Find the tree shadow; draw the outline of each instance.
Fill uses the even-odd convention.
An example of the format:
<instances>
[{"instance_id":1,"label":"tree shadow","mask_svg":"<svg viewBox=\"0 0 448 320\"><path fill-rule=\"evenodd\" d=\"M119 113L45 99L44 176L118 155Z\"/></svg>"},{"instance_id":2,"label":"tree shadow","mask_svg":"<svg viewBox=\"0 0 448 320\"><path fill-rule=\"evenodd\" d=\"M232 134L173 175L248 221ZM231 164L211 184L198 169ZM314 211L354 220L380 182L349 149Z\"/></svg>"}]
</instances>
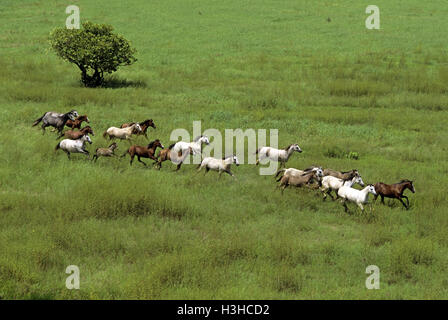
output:
<instances>
[{"instance_id":1,"label":"tree shadow","mask_svg":"<svg viewBox=\"0 0 448 320\"><path fill-rule=\"evenodd\" d=\"M143 80L132 81L134 80L121 79L117 77L111 76L113 77L109 77L105 78L101 86L99 87L108 88L124 88L128 87L141 88L146 88L147 86L146 82L142 81Z\"/></svg>"}]
</instances>

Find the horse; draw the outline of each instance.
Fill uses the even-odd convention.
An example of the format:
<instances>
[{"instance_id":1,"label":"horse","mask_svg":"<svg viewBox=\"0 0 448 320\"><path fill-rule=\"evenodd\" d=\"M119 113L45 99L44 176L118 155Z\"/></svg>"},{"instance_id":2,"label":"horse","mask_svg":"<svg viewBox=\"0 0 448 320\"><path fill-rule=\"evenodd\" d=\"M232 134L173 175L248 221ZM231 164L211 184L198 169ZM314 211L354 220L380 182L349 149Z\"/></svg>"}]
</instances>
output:
<instances>
[{"instance_id":1,"label":"horse","mask_svg":"<svg viewBox=\"0 0 448 320\"><path fill-rule=\"evenodd\" d=\"M92 159L93 161L94 159L95 163L100 156L109 157L116 156L114 152L118 147L116 142L114 142L107 148L97 148L95 152L95 154Z\"/></svg>"},{"instance_id":2,"label":"horse","mask_svg":"<svg viewBox=\"0 0 448 320\"><path fill-rule=\"evenodd\" d=\"M191 147L185 152L184 153L180 152L177 153L172 150L175 144L173 144L166 148L160 151L156 158L158 159L157 162L157 168L160 170L162 166L162 162L169 160L175 164L177 164L177 168L176 171L180 169L181 165L188 155L193 153L193 149Z\"/></svg>"},{"instance_id":3,"label":"horse","mask_svg":"<svg viewBox=\"0 0 448 320\"><path fill-rule=\"evenodd\" d=\"M68 158L70 159L70 153L80 153L84 154L88 157L89 156L89 152L85 149L85 143L87 142L91 144L93 143L88 135L83 135L82 137L76 140L66 139L65 139L58 143L56 147L55 146L55 151L59 150L57 149L62 149L63 151L67 153Z\"/></svg>"},{"instance_id":4,"label":"horse","mask_svg":"<svg viewBox=\"0 0 448 320\"><path fill-rule=\"evenodd\" d=\"M376 201L378 196L381 196L381 201L384 205L384 197L398 199L408 211L409 207L409 202L408 197L403 195L404 191L408 189L413 193L415 193L415 189L412 181L405 179L395 184L391 184L391 185L379 182L374 185L377 195L375 195L374 200ZM407 207L402 199L402 198L406 199L407 203Z\"/></svg>"},{"instance_id":5,"label":"horse","mask_svg":"<svg viewBox=\"0 0 448 320\"><path fill-rule=\"evenodd\" d=\"M80 129L82 122L86 121L84 122L90 123L89 119L88 119L87 115L80 115L82 116L78 116L75 120L68 120L65 124L66 126L71 128L72 129L76 129L74 128Z\"/></svg>"},{"instance_id":6,"label":"horse","mask_svg":"<svg viewBox=\"0 0 448 320\"><path fill-rule=\"evenodd\" d=\"M309 185L315 181L317 181L319 184L321 179L315 171L311 171L309 172L299 176L293 175L285 175L281 178L280 183L281 184L277 186L282 188L282 194L285 189L289 186L301 187L305 185Z\"/></svg>"},{"instance_id":7,"label":"horse","mask_svg":"<svg viewBox=\"0 0 448 320\"><path fill-rule=\"evenodd\" d=\"M82 136L86 134L90 134L94 137L94 133L91 127L89 126L87 126L78 131L72 130L68 130L63 133L62 133L55 139L61 139L59 138L63 137L74 140L78 139Z\"/></svg>"},{"instance_id":8,"label":"horse","mask_svg":"<svg viewBox=\"0 0 448 320\"><path fill-rule=\"evenodd\" d=\"M338 196L342 198L341 202L345 208L345 212L349 211L345 202L348 201L356 203L361 210L364 211L363 203L365 205L368 201L368 197L369 193L376 195L375 187L369 183L364 189L360 190L355 189L347 186L342 186L338 191Z\"/></svg>"},{"instance_id":9,"label":"horse","mask_svg":"<svg viewBox=\"0 0 448 320\"><path fill-rule=\"evenodd\" d=\"M292 144L283 149L284 150L274 148L272 147L261 147L254 153L259 155L257 162L256 160L256 165L258 165L260 161L266 158L268 158L272 161L279 161L281 164L281 166L285 166L285 164L288 160L291 155L294 151L301 153L302 151L298 144Z\"/></svg>"},{"instance_id":10,"label":"horse","mask_svg":"<svg viewBox=\"0 0 448 320\"><path fill-rule=\"evenodd\" d=\"M157 159L154 155L156 151L157 147L164 148L162 144L159 139L157 139L149 143L147 147L141 146L133 145L121 156L124 157L128 154L130 154L131 159L130 161L130 165L132 165L135 156L137 156L139 162L143 163L145 166L148 165L139 158L149 158L155 161L154 164L157 163Z\"/></svg>"},{"instance_id":11,"label":"horse","mask_svg":"<svg viewBox=\"0 0 448 320\"><path fill-rule=\"evenodd\" d=\"M197 137L192 141L194 142L188 142L180 141L174 144L171 148L173 152L182 152L183 155L186 152L191 148L193 152L193 155L202 153L202 144L206 144L207 145L210 143L208 137L203 135Z\"/></svg>"},{"instance_id":12,"label":"horse","mask_svg":"<svg viewBox=\"0 0 448 320\"><path fill-rule=\"evenodd\" d=\"M359 176L359 174L358 170L354 169L349 171L343 172L338 171L326 168L323 172L324 176L333 176L340 179L347 180L351 179L356 176Z\"/></svg>"},{"instance_id":13,"label":"horse","mask_svg":"<svg viewBox=\"0 0 448 320\"><path fill-rule=\"evenodd\" d=\"M237 166L239 166L239 162L237 157L234 155L226 157L222 159L218 159L211 157L207 157L202 160L201 164L198 165L198 172L203 168L205 168L205 172L204 175L210 170L218 171L219 173L219 178L221 178L222 173L225 172L234 177L234 175L230 170L230 168L233 163Z\"/></svg>"},{"instance_id":14,"label":"horse","mask_svg":"<svg viewBox=\"0 0 448 320\"><path fill-rule=\"evenodd\" d=\"M33 122L32 126L36 126L38 124L42 121L42 125L41 127L43 131L43 134L45 134L45 128L49 126L51 126L57 129L59 133L61 133L65 125L68 120L75 120L75 118L79 116L78 115L77 111L73 110L70 111L64 114L59 113L55 112L48 112L44 113L44 115L37 119Z\"/></svg>"},{"instance_id":15,"label":"horse","mask_svg":"<svg viewBox=\"0 0 448 320\"><path fill-rule=\"evenodd\" d=\"M137 132L141 132L141 128L139 124L138 123L134 123L134 124L126 128L122 128L112 127L108 128L103 134L103 136L105 139L108 135L109 139L110 139L119 138L117 139L128 140L131 144L130 139L133 132L135 128L137 130Z\"/></svg>"},{"instance_id":16,"label":"horse","mask_svg":"<svg viewBox=\"0 0 448 320\"><path fill-rule=\"evenodd\" d=\"M324 176L322 180L322 186L320 190L321 190L324 196L323 195L323 200L325 200L328 194L333 199L331 200L335 200L332 194L331 193L332 189L336 194L336 198L338 198L338 194L337 193L339 189L343 186L346 186L351 187L356 183L363 187L365 186L365 185L361 177L362 176L355 176L351 179L345 180L337 178L333 176Z\"/></svg>"},{"instance_id":17,"label":"horse","mask_svg":"<svg viewBox=\"0 0 448 320\"><path fill-rule=\"evenodd\" d=\"M322 167L320 167L312 166L314 167L310 167L303 170L301 170L293 168L285 168L278 170L275 176L277 178L276 181L278 182L281 180L282 176L289 174L294 175L301 175L305 173L310 173L308 172L313 171L317 172L320 170L322 173L322 177L323 175L323 171ZM277 177L282 173L284 174L280 176L281 177Z\"/></svg>"},{"instance_id":18,"label":"horse","mask_svg":"<svg viewBox=\"0 0 448 320\"><path fill-rule=\"evenodd\" d=\"M152 128L156 129L156 127L152 119L148 119L144 121L139 123L140 126L142 130L143 131L139 132L136 130L135 129L133 133L138 135L141 134L143 134L148 140L147 133L146 134L147 130L150 127L154 127ZM126 128L136 123L134 122L130 122L132 123L125 123L120 126L120 128Z\"/></svg>"}]
</instances>

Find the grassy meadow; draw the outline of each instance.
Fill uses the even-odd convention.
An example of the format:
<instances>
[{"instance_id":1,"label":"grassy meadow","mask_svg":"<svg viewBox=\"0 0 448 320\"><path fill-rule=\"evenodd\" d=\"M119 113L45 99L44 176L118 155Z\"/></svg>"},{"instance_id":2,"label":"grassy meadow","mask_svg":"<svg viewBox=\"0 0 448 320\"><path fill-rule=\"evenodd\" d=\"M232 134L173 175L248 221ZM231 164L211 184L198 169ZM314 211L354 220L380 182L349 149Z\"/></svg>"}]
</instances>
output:
<instances>
[{"instance_id":1,"label":"grassy meadow","mask_svg":"<svg viewBox=\"0 0 448 320\"><path fill-rule=\"evenodd\" d=\"M448 181L448 48L447 44L448 10L447 1L375 1L381 12L381 30L366 30L366 2L315 0L207 1L85 0L66 2L51 0L1 0L0 11L0 299L448 299L448 220L446 188ZM346 214L338 201L322 201L321 195L311 190L286 190L282 197L272 176L259 176L257 166L245 164L232 168L237 180L225 175L218 182L216 173L196 174L194 165L185 165L177 174L167 161L160 172L127 159L100 158L96 164L75 153L70 162L62 151L54 152L56 134L48 129L45 135L31 123L47 111L66 112L73 108L90 118L95 135L88 151L109 145L101 136L106 127L152 118L158 129L148 128L150 140L159 138L165 146L171 144L170 132L178 127L192 131L192 121L201 120L203 129L279 129L279 146L298 142L304 153L292 155L286 167L304 168L314 164L339 170L358 169L366 183L394 183L404 178L414 180L416 194L406 191L412 207L406 212L398 201L386 200L386 206L376 202L373 213L362 213L350 204L351 214ZM80 70L49 51L48 35L53 28L65 26L67 4L78 4L82 21L111 24L136 47L138 62L109 76L106 87L93 89L80 86ZM80 267L80 290L67 290L65 269L69 264ZM367 265L380 267L380 290L368 290L365 286ZM120 156L128 146L128 142L118 142ZM137 137L137 144L148 144L144 137ZM358 159L346 157L356 151Z\"/></svg>"}]
</instances>

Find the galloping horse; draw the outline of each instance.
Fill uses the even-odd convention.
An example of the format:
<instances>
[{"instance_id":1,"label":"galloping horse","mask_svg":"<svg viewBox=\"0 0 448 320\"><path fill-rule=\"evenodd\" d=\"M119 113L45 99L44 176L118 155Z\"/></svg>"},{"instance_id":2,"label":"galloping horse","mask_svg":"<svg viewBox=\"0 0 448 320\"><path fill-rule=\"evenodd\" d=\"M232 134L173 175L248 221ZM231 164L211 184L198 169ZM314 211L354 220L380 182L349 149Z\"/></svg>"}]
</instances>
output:
<instances>
[{"instance_id":1,"label":"galloping horse","mask_svg":"<svg viewBox=\"0 0 448 320\"><path fill-rule=\"evenodd\" d=\"M377 200L378 194L381 198L381 201L384 205L384 197L398 199L403 205L407 209L409 209L409 202L408 197L403 195L404 191L408 189L413 193L415 193L415 189L412 181L405 179L398 183L389 185L390 184L385 184L381 182L376 183L374 186L377 193L373 199ZM402 198L406 199L407 205L403 202Z\"/></svg>"},{"instance_id":2,"label":"galloping horse","mask_svg":"<svg viewBox=\"0 0 448 320\"><path fill-rule=\"evenodd\" d=\"M289 158L294 151L301 153L302 151L298 144L292 144L283 149L284 150L274 148L272 147L261 147L254 153L259 155L259 159L255 162L257 166L261 160L268 158L272 161L277 161L281 163L280 167L284 167Z\"/></svg>"},{"instance_id":3,"label":"galloping horse","mask_svg":"<svg viewBox=\"0 0 448 320\"><path fill-rule=\"evenodd\" d=\"M133 133L138 135L143 134L148 140L147 133L146 134L147 130L150 127L154 127L152 128L156 129L156 127L152 119L148 119L144 121L139 123L139 124L141 128L141 132L139 132L136 130L135 129ZM126 123L122 124L120 128L126 128L136 123L134 122L130 122L132 123Z\"/></svg>"},{"instance_id":4,"label":"galloping horse","mask_svg":"<svg viewBox=\"0 0 448 320\"><path fill-rule=\"evenodd\" d=\"M310 172L311 171L320 172L323 177L323 171L322 167L312 166L314 167L310 167L303 170L292 168L285 168L278 170L275 176L277 179L276 181L279 182L284 175L297 175L297 176L305 174ZM283 173L283 176L279 174ZM279 175L280 175L280 177L278 177Z\"/></svg>"},{"instance_id":5,"label":"galloping horse","mask_svg":"<svg viewBox=\"0 0 448 320\"><path fill-rule=\"evenodd\" d=\"M333 176L340 179L347 180L351 179L356 176L359 176L359 174L358 170L354 169L350 171L342 172L326 168L323 172L324 176Z\"/></svg>"},{"instance_id":6,"label":"galloping horse","mask_svg":"<svg viewBox=\"0 0 448 320\"><path fill-rule=\"evenodd\" d=\"M110 139L119 138L117 139L128 140L131 144L130 139L133 132L135 128L138 132L141 132L141 128L139 124L137 123L136 123L126 128L122 128L112 127L108 128L103 134L103 136L105 139L108 135L109 139Z\"/></svg>"},{"instance_id":7,"label":"galloping horse","mask_svg":"<svg viewBox=\"0 0 448 320\"><path fill-rule=\"evenodd\" d=\"M94 137L94 133L91 127L89 126L87 126L78 131L72 130L64 131L66 132L59 134L61 135L56 138L59 139L64 136L69 139L75 140L86 134L90 134Z\"/></svg>"},{"instance_id":8,"label":"galloping horse","mask_svg":"<svg viewBox=\"0 0 448 320\"><path fill-rule=\"evenodd\" d=\"M118 147L116 142L114 142L107 148L97 148L95 152L95 154L92 159L93 161L94 159L95 163L100 156L106 157L109 157L116 156L114 152Z\"/></svg>"},{"instance_id":9,"label":"galloping horse","mask_svg":"<svg viewBox=\"0 0 448 320\"><path fill-rule=\"evenodd\" d=\"M189 147L187 151L184 153L181 151L177 153L172 150L175 144L173 144L166 148L160 151L156 158L158 159L157 164L158 169L160 170L162 166L162 162L169 160L175 164L177 164L177 168L176 171L180 169L182 163L183 163L187 156L193 153L193 151L192 147Z\"/></svg>"},{"instance_id":10,"label":"galloping horse","mask_svg":"<svg viewBox=\"0 0 448 320\"><path fill-rule=\"evenodd\" d=\"M85 149L85 143L88 142L91 144L93 143L88 135L83 135L82 137L76 140L66 139L65 139L58 143L56 147L55 146L55 150L56 152L59 148L66 152L69 159L70 159L70 153L81 153L87 155L85 156L89 156L89 152Z\"/></svg>"},{"instance_id":11,"label":"galloping horse","mask_svg":"<svg viewBox=\"0 0 448 320\"><path fill-rule=\"evenodd\" d=\"M132 165L135 156L137 156L139 162L143 163L145 166L148 165L139 158L149 158L156 161L154 164L157 163L157 159L154 155L156 151L157 147L164 148L162 144L159 139L157 139L149 143L147 147L141 146L133 145L121 156L124 157L128 154L130 154L131 159L130 161L130 165Z\"/></svg>"},{"instance_id":12,"label":"galloping horse","mask_svg":"<svg viewBox=\"0 0 448 320\"><path fill-rule=\"evenodd\" d=\"M65 125L68 120L75 120L75 118L79 116L78 115L77 111L73 110L70 111L64 114L59 113L55 112L48 112L44 113L44 115L34 121L32 126L36 126L38 124L42 121L42 125L43 135L45 132L45 128L49 126L51 126L57 129L59 133L61 133Z\"/></svg>"},{"instance_id":13,"label":"galloping horse","mask_svg":"<svg viewBox=\"0 0 448 320\"><path fill-rule=\"evenodd\" d=\"M348 186L342 186L338 191L338 196L342 198L342 203L347 213L348 209L346 203L348 201L356 203L361 210L361 211L365 211L364 210L363 204L367 204L368 198L369 193L376 195L375 187L372 185L367 185L364 189L360 190L355 189Z\"/></svg>"},{"instance_id":14,"label":"galloping horse","mask_svg":"<svg viewBox=\"0 0 448 320\"><path fill-rule=\"evenodd\" d=\"M76 129L74 128L80 129L82 122L86 121L84 122L90 123L89 119L88 119L87 115L80 115L82 116L78 116L75 120L68 120L65 125L71 128L72 129Z\"/></svg>"},{"instance_id":15,"label":"galloping horse","mask_svg":"<svg viewBox=\"0 0 448 320\"><path fill-rule=\"evenodd\" d=\"M234 177L234 175L230 170L231 164L235 163L237 167L238 165L239 167L239 162L237 157L234 155L231 156L225 157L222 159L218 159L211 157L207 157L202 160L201 164L198 165L198 172L203 168L205 167L206 171L205 170L205 174L210 170L218 171L219 173L219 179L224 171L233 177Z\"/></svg>"},{"instance_id":16,"label":"galloping horse","mask_svg":"<svg viewBox=\"0 0 448 320\"><path fill-rule=\"evenodd\" d=\"M188 142L180 141L176 143L171 147L172 151L178 153L178 152L182 152L182 154L189 151L190 147L192 149L193 153L193 155L202 153L202 144L206 144L207 145L210 143L208 137L202 135L195 138L193 142Z\"/></svg>"},{"instance_id":17,"label":"galloping horse","mask_svg":"<svg viewBox=\"0 0 448 320\"><path fill-rule=\"evenodd\" d=\"M321 180L321 176L316 171L311 171L309 172L298 176L294 175L285 175L281 178L280 183L281 184L277 186L282 188L282 194L285 189L289 186L291 186L300 187L305 185L309 185L315 181L317 181L319 184Z\"/></svg>"},{"instance_id":18,"label":"galloping horse","mask_svg":"<svg viewBox=\"0 0 448 320\"><path fill-rule=\"evenodd\" d=\"M364 183L360 175L356 176L355 175L352 179L346 180L340 179L333 176L328 175L328 176L323 177L321 190L323 194L323 200L325 200L328 194L333 199L331 200L335 200L332 194L331 193L332 189L336 194L336 198L338 198L338 191L342 186L346 186L351 187L357 182L360 186L364 187Z\"/></svg>"}]
</instances>

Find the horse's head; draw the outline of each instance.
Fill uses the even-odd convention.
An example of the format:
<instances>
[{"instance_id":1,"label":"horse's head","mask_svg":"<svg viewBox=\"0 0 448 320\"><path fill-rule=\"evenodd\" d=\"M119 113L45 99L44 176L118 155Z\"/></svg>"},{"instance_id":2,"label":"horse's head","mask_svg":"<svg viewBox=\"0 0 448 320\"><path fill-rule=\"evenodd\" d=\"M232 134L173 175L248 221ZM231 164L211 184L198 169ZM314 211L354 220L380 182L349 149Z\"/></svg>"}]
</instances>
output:
<instances>
[{"instance_id":1,"label":"horse's head","mask_svg":"<svg viewBox=\"0 0 448 320\"><path fill-rule=\"evenodd\" d=\"M92 141L88 134L87 134L82 137L83 141L85 141L91 144L92 144Z\"/></svg>"},{"instance_id":2,"label":"horse's head","mask_svg":"<svg viewBox=\"0 0 448 320\"><path fill-rule=\"evenodd\" d=\"M95 135L92 128L89 126L87 126L85 127L80 131L82 131L86 134L92 134L93 137Z\"/></svg>"},{"instance_id":3,"label":"horse's head","mask_svg":"<svg viewBox=\"0 0 448 320\"><path fill-rule=\"evenodd\" d=\"M323 172L322 168L313 168L315 169L311 170L315 172L317 177L323 177Z\"/></svg>"},{"instance_id":4,"label":"horse's head","mask_svg":"<svg viewBox=\"0 0 448 320\"><path fill-rule=\"evenodd\" d=\"M155 130L156 128L156 127L152 119L148 119L146 120L140 124L142 125L146 125L154 128Z\"/></svg>"},{"instance_id":5,"label":"horse's head","mask_svg":"<svg viewBox=\"0 0 448 320\"><path fill-rule=\"evenodd\" d=\"M112 150L114 150L118 148L118 146L116 142L114 142L108 147Z\"/></svg>"},{"instance_id":6,"label":"horse's head","mask_svg":"<svg viewBox=\"0 0 448 320\"><path fill-rule=\"evenodd\" d=\"M408 187L411 192L414 193L415 193L415 189L413 183L413 181L408 180L404 180L406 183L406 187Z\"/></svg>"},{"instance_id":7,"label":"horse's head","mask_svg":"<svg viewBox=\"0 0 448 320\"><path fill-rule=\"evenodd\" d=\"M291 148L293 152L294 151L301 153L302 151L298 144L293 144L290 146L290 150Z\"/></svg>"},{"instance_id":8,"label":"horse's head","mask_svg":"<svg viewBox=\"0 0 448 320\"><path fill-rule=\"evenodd\" d=\"M199 141L201 144L204 143L207 145L210 144L209 138L206 136L202 136L196 141Z\"/></svg>"},{"instance_id":9,"label":"horse's head","mask_svg":"<svg viewBox=\"0 0 448 320\"><path fill-rule=\"evenodd\" d=\"M77 111L75 110L71 110L71 111L67 113L67 115L69 118L69 119L73 121L79 116Z\"/></svg>"},{"instance_id":10,"label":"horse's head","mask_svg":"<svg viewBox=\"0 0 448 320\"><path fill-rule=\"evenodd\" d=\"M77 120L84 121L88 123L90 123L90 120L89 120L87 115L81 115L83 116L79 116L77 119Z\"/></svg>"},{"instance_id":11,"label":"horse's head","mask_svg":"<svg viewBox=\"0 0 448 320\"><path fill-rule=\"evenodd\" d=\"M360 175L358 175L353 178L354 179L353 184L357 183L361 186L364 187L365 185Z\"/></svg>"},{"instance_id":12,"label":"horse's head","mask_svg":"<svg viewBox=\"0 0 448 320\"><path fill-rule=\"evenodd\" d=\"M233 163L237 166L239 166L239 164L240 164L238 159L236 155L233 155L232 158Z\"/></svg>"},{"instance_id":13,"label":"horse's head","mask_svg":"<svg viewBox=\"0 0 448 320\"><path fill-rule=\"evenodd\" d=\"M366 187L368 192L369 193L370 193L374 195L377 195L374 185L370 184Z\"/></svg>"},{"instance_id":14,"label":"horse's head","mask_svg":"<svg viewBox=\"0 0 448 320\"><path fill-rule=\"evenodd\" d=\"M137 123L136 123L133 125L134 127L137 131L138 132L142 132L142 130L141 126Z\"/></svg>"}]
</instances>

